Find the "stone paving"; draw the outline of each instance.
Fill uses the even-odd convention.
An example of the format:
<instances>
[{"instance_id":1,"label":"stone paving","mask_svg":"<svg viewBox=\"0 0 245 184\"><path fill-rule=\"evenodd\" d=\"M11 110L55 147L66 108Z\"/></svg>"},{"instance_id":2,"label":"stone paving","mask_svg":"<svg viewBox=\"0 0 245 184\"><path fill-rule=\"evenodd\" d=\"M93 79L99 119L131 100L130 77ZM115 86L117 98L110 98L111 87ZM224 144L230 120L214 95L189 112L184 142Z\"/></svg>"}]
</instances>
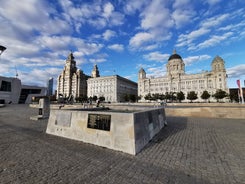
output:
<instances>
[{"instance_id":1,"label":"stone paving","mask_svg":"<svg viewBox=\"0 0 245 184\"><path fill-rule=\"evenodd\" d=\"M46 126L48 120L34 121L30 120L30 116L37 115L37 109L30 108L26 105L8 105L0 109L0 183L22 183L30 183L28 184L42 183L109 183L113 184L118 183L132 184L191 183L201 183L205 184L214 183L245 183L245 119L225 119L182 117L168 117L168 126L163 129L140 153L134 156L85 143L45 134Z\"/></svg>"}]
</instances>

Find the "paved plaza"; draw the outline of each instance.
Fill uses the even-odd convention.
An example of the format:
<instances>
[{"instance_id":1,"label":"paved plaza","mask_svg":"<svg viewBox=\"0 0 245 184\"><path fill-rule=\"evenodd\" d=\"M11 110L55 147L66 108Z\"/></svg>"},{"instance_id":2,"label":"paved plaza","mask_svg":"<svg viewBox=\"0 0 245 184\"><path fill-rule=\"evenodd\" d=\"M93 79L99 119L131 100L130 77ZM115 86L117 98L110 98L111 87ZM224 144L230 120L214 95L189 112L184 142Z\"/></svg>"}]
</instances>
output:
<instances>
[{"instance_id":1,"label":"paved plaza","mask_svg":"<svg viewBox=\"0 0 245 184\"><path fill-rule=\"evenodd\" d=\"M225 119L182 117L167 117L168 125L138 154L134 156L85 143L54 136L45 134L48 119L37 121L30 120L30 116L37 115L38 110L25 105L8 105L5 107L0 108L0 183L32 184L47 183L64 183L68 184L77 183L109 183L113 184L118 183L132 184L197 183L209 184L210 183L225 183L229 184L236 183L245 183L245 119Z\"/></svg>"}]
</instances>

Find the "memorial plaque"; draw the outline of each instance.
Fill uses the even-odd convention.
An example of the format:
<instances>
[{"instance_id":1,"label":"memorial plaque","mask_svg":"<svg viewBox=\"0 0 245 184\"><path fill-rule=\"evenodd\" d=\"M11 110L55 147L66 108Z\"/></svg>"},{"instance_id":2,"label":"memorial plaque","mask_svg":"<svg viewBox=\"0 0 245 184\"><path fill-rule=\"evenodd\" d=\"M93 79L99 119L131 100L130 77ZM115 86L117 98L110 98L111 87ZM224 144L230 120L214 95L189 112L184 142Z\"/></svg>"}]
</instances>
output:
<instances>
[{"instance_id":1,"label":"memorial plaque","mask_svg":"<svg viewBox=\"0 0 245 184\"><path fill-rule=\"evenodd\" d=\"M102 130L110 131L111 117L111 115L105 114L88 114L88 119L87 128L90 128Z\"/></svg>"},{"instance_id":2,"label":"memorial plaque","mask_svg":"<svg viewBox=\"0 0 245 184\"><path fill-rule=\"evenodd\" d=\"M57 112L57 114L56 118L57 118L55 122L55 124L60 126L69 127L71 126L71 112Z\"/></svg>"}]
</instances>

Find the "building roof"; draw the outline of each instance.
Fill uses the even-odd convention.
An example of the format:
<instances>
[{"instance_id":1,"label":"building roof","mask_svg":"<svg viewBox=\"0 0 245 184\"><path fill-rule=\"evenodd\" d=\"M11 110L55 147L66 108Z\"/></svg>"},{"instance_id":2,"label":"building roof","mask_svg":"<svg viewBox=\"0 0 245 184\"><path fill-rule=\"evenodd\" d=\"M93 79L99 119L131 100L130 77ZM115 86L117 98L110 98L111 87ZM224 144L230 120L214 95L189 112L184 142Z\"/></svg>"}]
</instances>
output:
<instances>
[{"instance_id":1,"label":"building roof","mask_svg":"<svg viewBox=\"0 0 245 184\"><path fill-rule=\"evenodd\" d=\"M141 67L139 71L140 72L144 72L145 74L145 70Z\"/></svg>"},{"instance_id":2,"label":"building roof","mask_svg":"<svg viewBox=\"0 0 245 184\"><path fill-rule=\"evenodd\" d=\"M219 56L217 56L213 59L212 64L216 62L223 62L224 64L224 60Z\"/></svg>"},{"instance_id":3,"label":"building roof","mask_svg":"<svg viewBox=\"0 0 245 184\"><path fill-rule=\"evenodd\" d=\"M181 56L176 53L176 50L174 50L172 55L169 57L168 61L174 59L181 59L182 60Z\"/></svg>"}]
</instances>

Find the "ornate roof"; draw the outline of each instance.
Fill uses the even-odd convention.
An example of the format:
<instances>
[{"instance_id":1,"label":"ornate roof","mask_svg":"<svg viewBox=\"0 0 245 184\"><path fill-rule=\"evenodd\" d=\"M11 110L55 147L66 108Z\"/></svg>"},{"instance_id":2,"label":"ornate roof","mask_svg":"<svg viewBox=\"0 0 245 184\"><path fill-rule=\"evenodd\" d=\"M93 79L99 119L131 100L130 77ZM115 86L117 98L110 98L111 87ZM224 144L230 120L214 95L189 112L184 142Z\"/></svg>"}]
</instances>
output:
<instances>
[{"instance_id":1,"label":"ornate roof","mask_svg":"<svg viewBox=\"0 0 245 184\"><path fill-rule=\"evenodd\" d=\"M73 60L74 58L73 53L71 52L68 57L67 59L69 60Z\"/></svg>"},{"instance_id":2,"label":"ornate roof","mask_svg":"<svg viewBox=\"0 0 245 184\"><path fill-rule=\"evenodd\" d=\"M216 62L223 62L224 64L224 60L219 56L217 56L213 59L212 64Z\"/></svg>"},{"instance_id":3,"label":"ornate roof","mask_svg":"<svg viewBox=\"0 0 245 184\"><path fill-rule=\"evenodd\" d=\"M144 72L145 74L145 70L141 67L139 71L140 72Z\"/></svg>"},{"instance_id":4,"label":"ornate roof","mask_svg":"<svg viewBox=\"0 0 245 184\"><path fill-rule=\"evenodd\" d=\"M181 59L182 60L181 56L176 53L176 50L174 50L172 55L169 57L168 61L174 59Z\"/></svg>"}]
</instances>

